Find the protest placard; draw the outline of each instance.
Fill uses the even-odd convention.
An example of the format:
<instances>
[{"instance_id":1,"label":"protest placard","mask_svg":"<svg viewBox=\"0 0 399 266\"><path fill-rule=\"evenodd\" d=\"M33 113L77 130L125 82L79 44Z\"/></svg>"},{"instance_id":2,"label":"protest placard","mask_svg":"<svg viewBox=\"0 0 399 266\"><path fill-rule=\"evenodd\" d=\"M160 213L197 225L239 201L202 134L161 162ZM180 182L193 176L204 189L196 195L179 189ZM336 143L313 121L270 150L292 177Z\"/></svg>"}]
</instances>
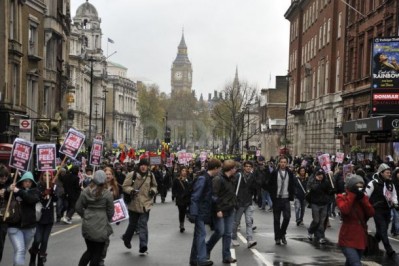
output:
<instances>
[{"instance_id":1,"label":"protest placard","mask_svg":"<svg viewBox=\"0 0 399 266\"><path fill-rule=\"evenodd\" d=\"M330 172L331 170L331 164L330 155L328 154L323 154L319 156L318 159L320 166L325 172Z\"/></svg>"},{"instance_id":2,"label":"protest placard","mask_svg":"<svg viewBox=\"0 0 399 266\"><path fill-rule=\"evenodd\" d=\"M336 157L335 161L338 163L343 163L344 158L345 154L341 152L336 152Z\"/></svg>"},{"instance_id":3,"label":"protest placard","mask_svg":"<svg viewBox=\"0 0 399 266\"><path fill-rule=\"evenodd\" d=\"M27 171L30 169L28 169L33 149L34 145L34 143L25 140L20 138L16 138L13 144L13 147L11 153L9 164L9 166L23 171Z\"/></svg>"},{"instance_id":4,"label":"protest placard","mask_svg":"<svg viewBox=\"0 0 399 266\"><path fill-rule=\"evenodd\" d=\"M122 199L119 199L114 201L114 215L112 218L112 222L110 223L114 223L119 222L130 218L129 217L128 211L124 202Z\"/></svg>"},{"instance_id":5,"label":"protest placard","mask_svg":"<svg viewBox=\"0 0 399 266\"><path fill-rule=\"evenodd\" d=\"M153 156L155 157L150 157L150 164L153 165L161 165L162 163L161 156Z\"/></svg>"},{"instance_id":6,"label":"protest placard","mask_svg":"<svg viewBox=\"0 0 399 266\"><path fill-rule=\"evenodd\" d=\"M101 161L101 158L103 150L103 146L104 146L103 142L97 139L94 139L93 142L89 160L89 164L95 166L96 166L100 165Z\"/></svg>"},{"instance_id":7,"label":"protest placard","mask_svg":"<svg viewBox=\"0 0 399 266\"><path fill-rule=\"evenodd\" d=\"M54 144L40 144L36 146L37 163L37 167L38 171L44 171L55 170L56 168L56 145Z\"/></svg>"},{"instance_id":8,"label":"protest placard","mask_svg":"<svg viewBox=\"0 0 399 266\"><path fill-rule=\"evenodd\" d=\"M71 128L68 132L64 142L60 148L59 152L64 154L72 158L76 158L77 155L79 151L85 140L85 135Z\"/></svg>"}]
</instances>

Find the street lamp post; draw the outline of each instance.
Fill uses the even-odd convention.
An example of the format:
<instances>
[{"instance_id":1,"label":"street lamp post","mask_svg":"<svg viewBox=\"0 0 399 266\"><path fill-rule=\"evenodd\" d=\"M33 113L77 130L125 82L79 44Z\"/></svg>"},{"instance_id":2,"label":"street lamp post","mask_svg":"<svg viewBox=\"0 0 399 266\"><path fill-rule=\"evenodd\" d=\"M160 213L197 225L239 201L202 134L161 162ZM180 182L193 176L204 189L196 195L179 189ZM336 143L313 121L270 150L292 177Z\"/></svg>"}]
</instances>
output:
<instances>
[{"instance_id":1,"label":"street lamp post","mask_svg":"<svg viewBox=\"0 0 399 266\"><path fill-rule=\"evenodd\" d=\"M247 152L246 156L246 160L248 160L249 156L249 148L250 150L249 143L249 132L250 116L250 106L248 103L247 108L247 133L246 146Z\"/></svg>"},{"instance_id":2,"label":"street lamp post","mask_svg":"<svg viewBox=\"0 0 399 266\"><path fill-rule=\"evenodd\" d=\"M106 98L108 91L109 90L105 89L102 91L104 94L104 99L103 108L104 106L103 111L103 117L102 128L102 132L104 135L105 138L105 131L106 115Z\"/></svg>"},{"instance_id":3,"label":"street lamp post","mask_svg":"<svg viewBox=\"0 0 399 266\"><path fill-rule=\"evenodd\" d=\"M90 73L90 90L89 113L89 143L91 143L91 135L92 131L91 127L92 117L92 105L93 87L93 63L95 59L92 57L87 60L91 62Z\"/></svg>"}]
</instances>

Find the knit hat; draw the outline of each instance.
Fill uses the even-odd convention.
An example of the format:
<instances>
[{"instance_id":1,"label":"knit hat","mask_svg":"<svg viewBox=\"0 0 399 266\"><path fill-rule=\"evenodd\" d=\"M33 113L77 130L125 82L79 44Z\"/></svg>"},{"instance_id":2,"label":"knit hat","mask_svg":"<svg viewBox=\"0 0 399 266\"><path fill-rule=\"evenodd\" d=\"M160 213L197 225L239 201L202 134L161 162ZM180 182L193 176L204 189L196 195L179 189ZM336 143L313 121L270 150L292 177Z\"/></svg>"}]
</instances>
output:
<instances>
[{"instance_id":1,"label":"knit hat","mask_svg":"<svg viewBox=\"0 0 399 266\"><path fill-rule=\"evenodd\" d=\"M35 182L32 172L27 171L27 172L24 173L21 178L18 182L18 183L22 181L29 180L33 182L35 184L36 184L36 180Z\"/></svg>"},{"instance_id":2,"label":"knit hat","mask_svg":"<svg viewBox=\"0 0 399 266\"><path fill-rule=\"evenodd\" d=\"M383 171L390 169L388 170L392 169L387 165L388 164L382 163L378 168L377 172L380 173L385 172Z\"/></svg>"},{"instance_id":3,"label":"knit hat","mask_svg":"<svg viewBox=\"0 0 399 266\"><path fill-rule=\"evenodd\" d=\"M102 170L98 170L94 173L93 182L97 185L101 185L105 183L106 181L106 173Z\"/></svg>"},{"instance_id":4,"label":"knit hat","mask_svg":"<svg viewBox=\"0 0 399 266\"><path fill-rule=\"evenodd\" d=\"M351 189L356 185L356 184L361 183L364 185L364 181L362 177L358 175L351 175L346 181L346 188L350 190Z\"/></svg>"},{"instance_id":5,"label":"knit hat","mask_svg":"<svg viewBox=\"0 0 399 266\"><path fill-rule=\"evenodd\" d=\"M150 164L148 160L143 158L144 159L140 159L138 166L140 167L141 165L145 165L149 166Z\"/></svg>"}]
</instances>

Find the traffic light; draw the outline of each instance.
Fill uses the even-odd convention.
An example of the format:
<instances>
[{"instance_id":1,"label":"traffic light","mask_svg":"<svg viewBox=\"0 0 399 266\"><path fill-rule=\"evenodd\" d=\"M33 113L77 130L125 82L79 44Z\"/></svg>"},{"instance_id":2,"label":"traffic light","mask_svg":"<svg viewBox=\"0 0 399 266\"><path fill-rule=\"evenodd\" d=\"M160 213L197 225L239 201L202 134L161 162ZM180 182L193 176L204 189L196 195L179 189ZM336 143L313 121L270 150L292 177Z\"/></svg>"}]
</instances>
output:
<instances>
[{"instance_id":1,"label":"traffic light","mask_svg":"<svg viewBox=\"0 0 399 266\"><path fill-rule=\"evenodd\" d=\"M166 128L165 132L165 136L164 137L165 141L163 142L167 143L170 143L171 141L171 132L169 128Z\"/></svg>"}]
</instances>

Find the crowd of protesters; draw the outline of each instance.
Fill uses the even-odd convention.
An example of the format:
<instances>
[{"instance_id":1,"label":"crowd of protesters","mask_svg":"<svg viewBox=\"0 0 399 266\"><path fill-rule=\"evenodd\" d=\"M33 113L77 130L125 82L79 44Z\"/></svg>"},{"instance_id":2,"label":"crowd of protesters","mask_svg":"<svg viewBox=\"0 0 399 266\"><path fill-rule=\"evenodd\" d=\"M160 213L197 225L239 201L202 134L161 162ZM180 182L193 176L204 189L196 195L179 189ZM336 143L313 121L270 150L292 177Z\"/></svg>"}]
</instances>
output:
<instances>
[{"instance_id":1,"label":"crowd of protesters","mask_svg":"<svg viewBox=\"0 0 399 266\"><path fill-rule=\"evenodd\" d=\"M333 161L328 169L318 164L318 160L309 156L286 157L285 155L267 160L260 155L252 160L221 160L213 158L202 161L198 160L187 165L179 165L176 161L171 168L164 165L150 165L149 159L142 159L136 163L105 163L96 171L92 168L70 163L49 174L25 172L14 184L9 169L0 164L0 214L4 216L3 212L11 193L22 209L20 220L11 222L0 220L0 263L7 234L14 249L14 265L24 265L27 251L30 255L29 265L45 265L49 238L54 223L73 224L75 212L82 217L82 235L87 247L80 260L78 265L104 265L109 244L109 235L113 232L110 224L113 213L113 201L121 198L125 201L129 214L129 221L122 240L126 248L132 249L131 240L134 234L139 234L139 253L147 255L150 211L159 198L164 204L169 189L177 207L176 216L176 227L181 233L185 233L185 222L186 216L194 225L194 234L189 261L190 265L212 265L211 252L220 239L222 243L222 262L228 264L238 262L230 253L230 246L239 247L237 232L244 216L247 249L257 245L254 235L255 229L253 215L256 206L262 211L273 212L274 241L276 245L288 245L286 237L291 216L291 202L293 202L296 225L306 227L309 240L318 245L326 244L325 232L330 226L328 218L338 216L342 222L338 243L346 259L346 265L359 265L367 244L367 221L373 216L376 230L375 239L382 242L388 258L397 256L388 239L389 232L394 236L399 235L399 213L397 189L399 189L399 167L388 157L383 160L352 162L347 158L340 164ZM43 206L40 219L35 218L35 207L38 202ZM312 221L305 225L304 218L306 209L311 213ZM205 225L210 225L213 232L207 239Z\"/></svg>"}]
</instances>

